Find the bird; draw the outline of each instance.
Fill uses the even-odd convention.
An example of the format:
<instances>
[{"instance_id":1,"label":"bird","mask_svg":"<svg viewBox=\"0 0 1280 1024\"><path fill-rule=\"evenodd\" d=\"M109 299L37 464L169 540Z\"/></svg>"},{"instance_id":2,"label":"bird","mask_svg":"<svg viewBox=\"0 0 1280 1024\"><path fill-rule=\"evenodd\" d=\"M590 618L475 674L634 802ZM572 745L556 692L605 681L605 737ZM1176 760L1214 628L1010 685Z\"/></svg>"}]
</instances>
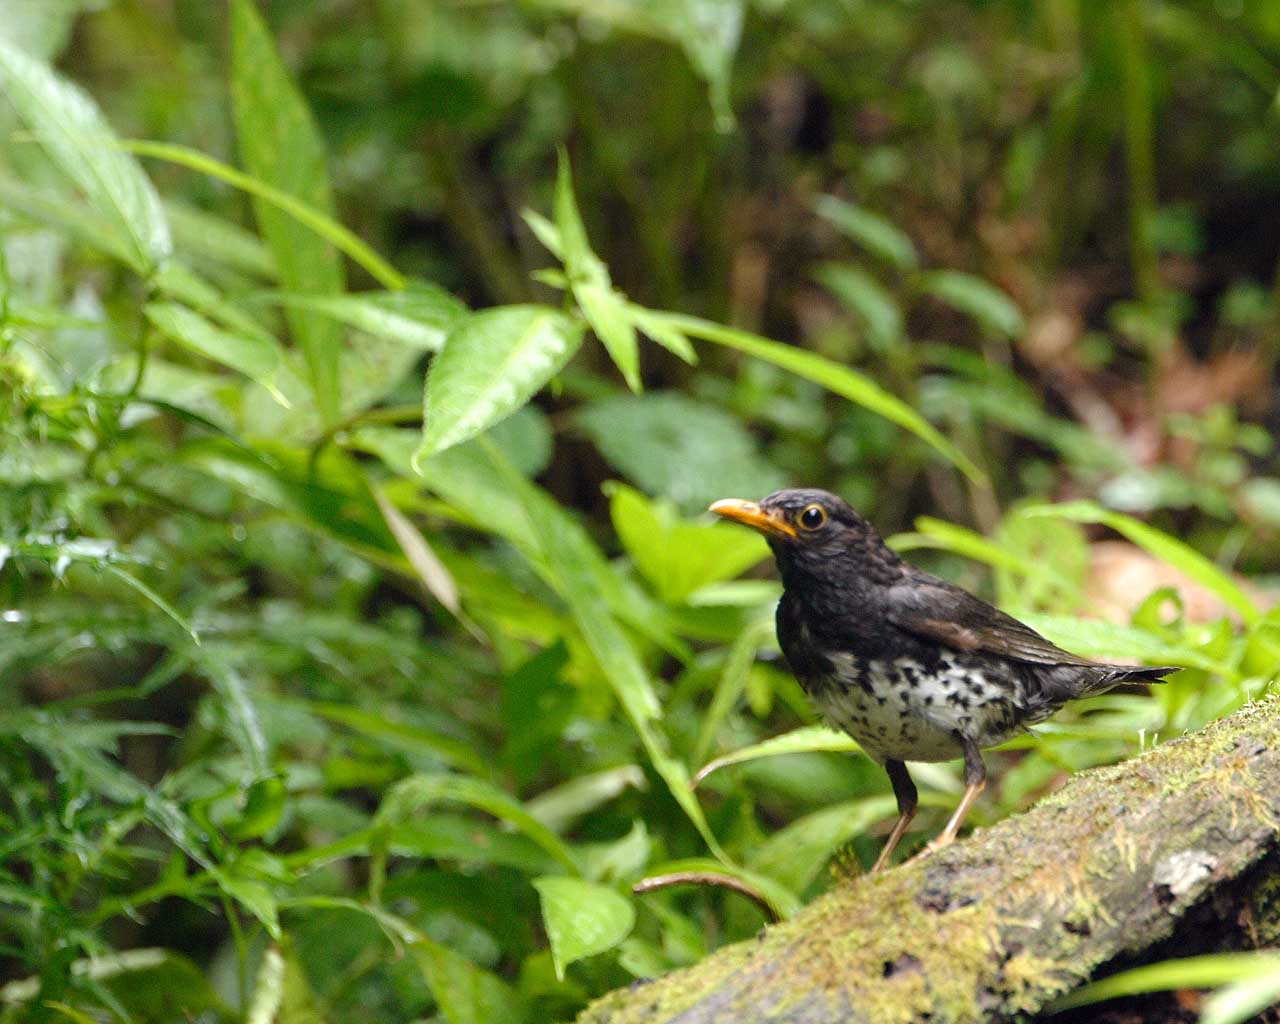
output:
<instances>
[{"instance_id":1,"label":"bird","mask_svg":"<svg viewBox=\"0 0 1280 1024\"><path fill-rule=\"evenodd\" d=\"M713 502L708 511L758 531L769 543L783 581L783 594L776 611L777 636L785 659L815 707L829 724L848 733L888 775L900 814L871 872L882 871L915 815L918 794L905 763L963 759L965 790L952 816L925 854L951 844L987 780L982 751L1049 717L1069 700L1096 695L1122 683L1161 681L1174 667L1138 667L1101 663L1066 652L1023 623L967 591L906 562L886 544L875 528L843 499L822 489L781 489L756 502L733 498Z\"/></svg>"}]
</instances>

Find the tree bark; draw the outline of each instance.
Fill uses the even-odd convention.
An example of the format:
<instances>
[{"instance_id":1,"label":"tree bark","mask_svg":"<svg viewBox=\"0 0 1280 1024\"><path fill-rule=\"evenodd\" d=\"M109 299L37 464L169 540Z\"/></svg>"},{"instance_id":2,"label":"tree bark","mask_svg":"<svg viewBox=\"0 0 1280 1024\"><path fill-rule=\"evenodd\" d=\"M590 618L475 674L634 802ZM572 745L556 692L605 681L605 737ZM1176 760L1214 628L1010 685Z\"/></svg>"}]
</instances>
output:
<instances>
[{"instance_id":1,"label":"tree bark","mask_svg":"<svg viewBox=\"0 0 1280 1024\"><path fill-rule=\"evenodd\" d=\"M1120 765L1084 772L1030 810L919 861L844 883L788 921L764 930L756 939L724 948L690 968L609 994L584 1011L578 1024L763 1024L958 1022L1024 1020L1104 969L1221 948L1250 948L1280 939L1280 860L1275 843L1280 814L1280 698L1271 698Z\"/></svg>"}]
</instances>

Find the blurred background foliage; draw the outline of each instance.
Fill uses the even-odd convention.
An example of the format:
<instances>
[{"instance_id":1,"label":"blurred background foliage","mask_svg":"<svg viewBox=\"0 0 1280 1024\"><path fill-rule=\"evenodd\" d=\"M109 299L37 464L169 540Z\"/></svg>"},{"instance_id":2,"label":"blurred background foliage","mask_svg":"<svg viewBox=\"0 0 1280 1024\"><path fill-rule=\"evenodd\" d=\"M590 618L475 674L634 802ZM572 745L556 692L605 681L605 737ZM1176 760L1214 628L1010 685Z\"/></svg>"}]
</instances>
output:
<instances>
[{"instance_id":1,"label":"blurred background foliage","mask_svg":"<svg viewBox=\"0 0 1280 1024\"><path fill-rule=\"evenodd\" d=\"M1260 0L939 0L234 0L0 0L0 566L0 1003L5 1020L566 1020L596 994L674 968L761 927L763 908L722 887L631 890L641 878L693 870L749 883L781 915L872 859L894 809L882 772L821 727L778 658L770 617L778 592L758 538L701 516L707 501L801 483L840 491L924 565L992 597L1074 651L1184 666L1167 686L1084 701L994 757L999 778L973 817L981 825L1020 809L1081 767L1117 760L1232 710L1268 687L1280 661L1277 424L1280 6ZM924 768L918 846L960 791L954 765Z\"/></svg>"}]
</instances>

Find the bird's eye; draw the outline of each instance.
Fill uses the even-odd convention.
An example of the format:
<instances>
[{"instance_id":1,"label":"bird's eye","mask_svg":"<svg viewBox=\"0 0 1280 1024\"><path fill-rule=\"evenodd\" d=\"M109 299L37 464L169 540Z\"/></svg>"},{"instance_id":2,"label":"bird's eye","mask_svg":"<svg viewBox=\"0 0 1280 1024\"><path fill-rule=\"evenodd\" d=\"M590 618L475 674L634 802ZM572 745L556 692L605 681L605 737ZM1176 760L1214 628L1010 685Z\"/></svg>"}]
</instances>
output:
<instances>
[{"instance_id":1,"label":"bird's eye","mask_svg":"<svg viewBox=\"0 0 1280 1024\"><path fill-rule=\"evenodd\" d=\"M817 504L811 504L802 511L799 517L799 525L806 530L816 530L822 527L827 521L827 515L823 507Z\"/></svg>"}]
</instances>

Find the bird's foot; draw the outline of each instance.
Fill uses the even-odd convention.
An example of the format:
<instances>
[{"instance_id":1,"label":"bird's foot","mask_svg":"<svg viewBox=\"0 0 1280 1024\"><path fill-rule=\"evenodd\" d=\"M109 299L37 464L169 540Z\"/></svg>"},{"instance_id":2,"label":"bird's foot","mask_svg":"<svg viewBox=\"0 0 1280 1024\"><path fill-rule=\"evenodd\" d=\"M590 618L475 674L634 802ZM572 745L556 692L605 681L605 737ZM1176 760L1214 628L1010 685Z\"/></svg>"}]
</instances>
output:
<instances>
[{"instance_id":1,"label":"bird's foot","mask_svg":"<svg viewBox=\"0 0 1280 1024\"><path fill-rule=\"evenodd\" d=\"M953 844L955 836L943 834L928 843L913 855L906 863L912 863L926 859L931 855Z\"/></svg>"}]
</instances>

